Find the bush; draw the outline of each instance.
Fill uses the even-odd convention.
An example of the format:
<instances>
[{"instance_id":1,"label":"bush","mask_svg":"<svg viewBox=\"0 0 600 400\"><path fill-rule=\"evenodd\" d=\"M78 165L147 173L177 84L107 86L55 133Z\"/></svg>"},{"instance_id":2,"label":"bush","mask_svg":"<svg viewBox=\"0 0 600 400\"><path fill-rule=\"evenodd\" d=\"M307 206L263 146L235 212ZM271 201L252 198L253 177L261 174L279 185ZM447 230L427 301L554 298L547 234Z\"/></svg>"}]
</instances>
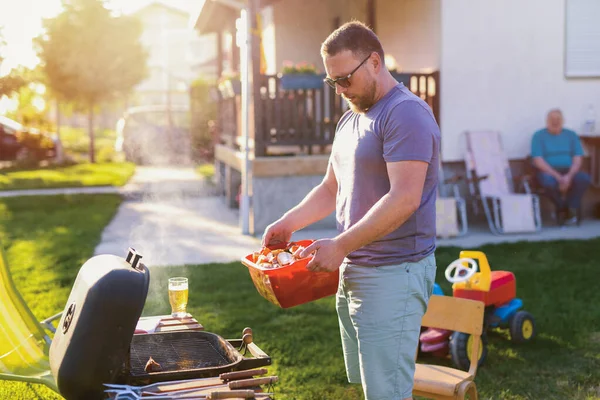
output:
<instances>
[{"instance_id":1,"label":"bush","mask_svg":"<svg viewBox=\"0 0 600 400\"><path fill-rule=\"evenodd\" d=\"M89 158L89 147L90 139L87 130L83 128L61 127L60 132L60 136L65 157L80 161L87 161ZM101 157L104 157L104 161L110 161L105 159L114 153L114 146L116 138L116 131L109 129L103 130L96 130L94 135L95 141L95 150L97 161L102 162Z\"/></svg>"},{"instance_id":2,"label":"bush","mask_svg":"<svg viewBox=\"0 0 600 400\"><path fill-rule=\"evenodd\" d=\"M118 160L118 156L114 148L114 146L103 146L105 147L100 147L96 152L96 161L99 163L117 162Z\"/></svg>"},{"instance_id":3,"label":"bush","mask_svg":"<svg viewBox=\"0 0 600 400\"><path fill-rule=\"evenodd\" d=\"M194 159L211 162L214 157L214 147L217 133L215 121L217 118L217 102L211 98L210 91L216 87L214 83L201 79L197 79L192 85L190 93L191 115L191 135L192 145L194 152Z\"/></svg>"}]
</instances>

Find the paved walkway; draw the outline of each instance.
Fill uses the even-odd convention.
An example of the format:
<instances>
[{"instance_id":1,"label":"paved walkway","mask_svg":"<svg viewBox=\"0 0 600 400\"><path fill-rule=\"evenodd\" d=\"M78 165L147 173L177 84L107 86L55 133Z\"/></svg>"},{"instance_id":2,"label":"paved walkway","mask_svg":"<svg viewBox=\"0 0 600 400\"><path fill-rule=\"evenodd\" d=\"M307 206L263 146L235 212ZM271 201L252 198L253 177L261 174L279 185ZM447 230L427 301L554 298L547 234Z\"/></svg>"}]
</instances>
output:
<instances>
[{"instance_id":1,"label":"paved walkway","mask_svg":"<svg viewBox=\"0 0 600 400\"><path fill-rule=\"evenodd\" d=\"M238 213L228 208L220 197L212 196L215 189L191 168L170 168L138 167L134 176L122 192L127 196L115 216L103 232L101 242L95 249L95 254L106 254L125 255L129 247L135 248L143 257L144 263L149 266L158 266L237 261L242 257L260 247L260 242L257 238L241 235L238 226Z\"/></svg>"},{"instance_id":2,"label":"paved walkway","mask_svg":"<svg viewBox=\"0 0 600 400\"><path fill-rule=\"evenodd\" d=\"M103 186L99 187L83 187L69 188L47 189L10 190L0 192L0 198L5 197L33 196L54 195L64 195L81 194L79 193L88 194L121 193L124 189L124 188L108 186Z\"/></svg>"},{"instance_id":3,"label":"paved walkway","mask_svg":"<svg viewBox=\"0 0 600 400\"><path fill-rule=\"evenodd\" d=\"M260 231L255 237L242 235L238 224L239 212L227 207L223 198L214 196L214 187L207 183L191 168L138 167L132 180L124 188L78 188L0 192L0 197L27 195L67 194L84 193L121 193L125 199L114 218L104 230L100 244L95 248L95 254L111 254L125 256L128 248L132 247L142 254L147 266L161 266L236 261L260 247ZM568 227L564 228L546 227L540 233L523 235L510 235L496 236L490 233L486 226L471 226L469 234L464 237L438 240L438 246L454 246L473 249L484 244L523 241L541 241L600 237L600 220L587 220L579 227ZM328 238L338 234L335 230L317 230L305 229L294 234L292 240Z\"/></svg>"}]
</instances>

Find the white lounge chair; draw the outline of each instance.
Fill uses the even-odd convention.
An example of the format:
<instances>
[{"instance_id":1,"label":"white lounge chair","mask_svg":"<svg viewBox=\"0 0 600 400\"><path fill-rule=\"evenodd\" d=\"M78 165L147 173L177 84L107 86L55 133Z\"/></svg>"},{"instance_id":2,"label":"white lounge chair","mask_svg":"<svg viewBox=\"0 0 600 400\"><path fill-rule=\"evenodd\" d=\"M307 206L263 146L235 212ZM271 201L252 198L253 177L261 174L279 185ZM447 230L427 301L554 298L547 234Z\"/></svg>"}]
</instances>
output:
<instances>
[{"instance_id":1,"label":"white lounge chair","mask_svg":"<svg viewBox=\"0 0 600 400\"><path fill-rule=\"evenodd\" d=\"M529 193L517 193L514 188L514 183L508 159L504 153L500 133L492 131L473 132L465 132L467 147L465 160L470 192L473 197L482 204L490 230L495 234L534 232L541 230L542 225L540 213L540 203L537 195Z\"/></svg>"}]
</instances>

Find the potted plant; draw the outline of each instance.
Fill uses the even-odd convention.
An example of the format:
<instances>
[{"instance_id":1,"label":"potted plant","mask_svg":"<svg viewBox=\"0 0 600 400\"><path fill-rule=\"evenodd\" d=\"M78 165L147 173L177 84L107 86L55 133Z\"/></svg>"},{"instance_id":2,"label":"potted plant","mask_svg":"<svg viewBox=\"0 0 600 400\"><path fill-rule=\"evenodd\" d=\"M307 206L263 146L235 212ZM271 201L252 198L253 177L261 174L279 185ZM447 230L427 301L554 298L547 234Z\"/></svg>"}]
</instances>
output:
<instances>
[{"instance_id":1,"label":"potted plant","mask_svg":"<svg viewBox=\"0 0 600 400\"><path fill-rule=\"evenodd\" d=\"M222 98L230 98L241 94L241 82L239 73L224 72L218 82L218 88L221 94Z\"/></svg>"},{"instance_id":2,"label":"potted plant","mask_svg":"<svg viewBox=\"0 0 600 400\"><path fill-rule=\"evenodd\" d=\"M285 90L321 89L322 89L324 84L323 80L324 76L318 73L314 65L306 62L302 62L295 65L289 61L284 63L281 76L281 87Z\"/></svg>"}]
</instances>

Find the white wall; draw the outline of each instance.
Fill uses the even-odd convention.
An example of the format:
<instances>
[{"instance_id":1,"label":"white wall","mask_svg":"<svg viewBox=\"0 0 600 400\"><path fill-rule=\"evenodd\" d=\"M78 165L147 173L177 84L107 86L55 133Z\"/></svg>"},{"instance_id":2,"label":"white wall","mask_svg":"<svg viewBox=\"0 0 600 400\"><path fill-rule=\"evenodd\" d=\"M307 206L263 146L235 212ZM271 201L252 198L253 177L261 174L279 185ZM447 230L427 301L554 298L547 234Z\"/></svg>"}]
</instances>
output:
<instances>
[{"instance_id":1,"label":"white wall","mask_svg":"<svg viewBox=\"0 0 600 400\"><path fill-rule=\"evenodd\" d=\"M551 108L560 106L565 116L566 126L580 132L589 103L593 103L600 115L600 79L564 79L564 0L509 0L497 1L465 0L441 1L441 120L443 161L462 160L464 147L462 134L465 130L492 129L502 131L505 150L510 158L520 158L528 155L532 133L544 126L546 113Z\"/></svg>"},{"instance_id":2,"label":"white wall","mask_svg":"<svg viewBox=\"0 0 600 400\"><path fill-rule=\"evenodd\" d=\"M320 45L332 31L335 17L339 17L341 25L355 18L366 23L367 0L281 0L262 12L263 24L263 39L269 72L280 71L284 61L300 62L305 61L315 64L318 69L323 70L320 54ZM412 72L426 70L435 70L439 68L440 8L440 0L379 0L376 4L376 30L386 52L393 55L403 70Z\"/></svg>"},{"instance_id":3,"label":"white wall","mask_svg":"<svg viewBox=\"0 0 600 400\"><path fill-rule=\"evenodd\" d=\"M386 53L393 56L401 70L405 72L429 72L439 69L440 41L440 0L381 0L376 3L376 31Z\"/></svg>"},{"instance_id":4,"label":"white wall","mask_svg":"<svg viewBox=\"0 0 600 400\"><path fill-rule=\"evenodd\" d=\"M352 19L366 20L366 0L280 0L273 5L273 15L275 26L273 37L274 43L274 51L266 57L274 57L276 70L280 72L284 61L290 61L294 63L305 62L314 64L320 72L324 72L320 51L321 44L333 30L333 22L335 17L339 17L342 24Z\"/></svg>"}]
</instances>

